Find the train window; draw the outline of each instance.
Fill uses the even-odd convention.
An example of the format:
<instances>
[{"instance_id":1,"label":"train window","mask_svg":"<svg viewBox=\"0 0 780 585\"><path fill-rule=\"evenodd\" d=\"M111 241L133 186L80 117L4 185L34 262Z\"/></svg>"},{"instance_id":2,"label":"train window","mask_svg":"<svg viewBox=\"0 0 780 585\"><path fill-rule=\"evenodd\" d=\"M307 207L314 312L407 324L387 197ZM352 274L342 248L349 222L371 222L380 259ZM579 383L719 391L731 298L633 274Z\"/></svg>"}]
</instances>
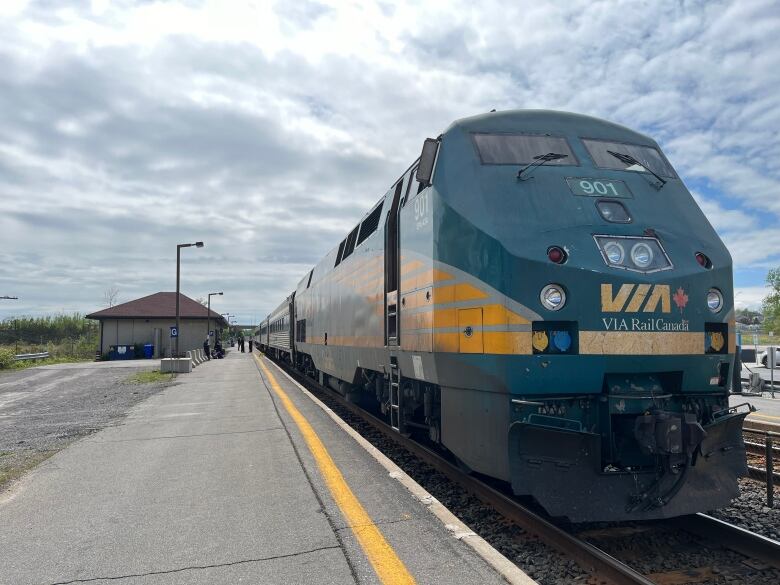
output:
<instances>
[{"instance_id":1,"label":"train window","mask_svg":"<svg viewBox=\"0 0 780 585\"><path fill-rule=\"evenodd\" d=\"M536 157L552 153L564 155L560 158L548 161L545 165L563 165L580 166L565 138L545 135L509 134L484 134L474 133L472 136L482 164L499 165L507 164L514 165L530 164L539 161Z\"/></svg>"},{"instance_id":2,"label":"train window","mask_svg":"<svg viewBox=\"0 0 780 585\"><path fill-rule=\"evenodd\" d=\"M345 247L346 239L340 243L338 253L337 251L337 256L336 261L334 267L339 265L342 259L342 255Z\"/></svg>"},{"instance_id":3,"label":"train window","mask_svg":"<svg viewBox=\"0 0 780 585\"><path fill-rule=\"evenodd\" d=\"M346 258L353 252L359 228L357 225L350 233L347 238L344 248L342 260Z\"/></svg>"},{"instance_id":4,"label":"train window","mask_svg":"<svg viewBox=\"0 0 780 585\"><path fill-rule=\"evenodd\" d=\"M596 206L603 219L609 222L616 223L630 223L632 219L627 209L621 202L609 200L600 200L596 202Z\"/></svg>"},{"instance_id":5,"label":"train window","mask_svg":"<svg viewBox=\"0 0 780 585\"><path fill-rule=\"evenodd\" d=\"M360 230L356 245L360 244L373 233L377 230L383 206L383 199L377 206L363 221L360 227Z\"/></svg>"},{"instance_id":6,"label":"train window","mask_svg":"<svg viewBox=\"0 0 780 585\"><path fill-rule=\"evenodd\" d=\"M581 139L597 167L601 168L642 172L651 171L662 177L676 178L675 173L659 151L654 147L592 139L583 139ZM628 155L628 158L639 162L640 164L625 161L625 157L615 155Z\"/></svg>"}]
</instances>

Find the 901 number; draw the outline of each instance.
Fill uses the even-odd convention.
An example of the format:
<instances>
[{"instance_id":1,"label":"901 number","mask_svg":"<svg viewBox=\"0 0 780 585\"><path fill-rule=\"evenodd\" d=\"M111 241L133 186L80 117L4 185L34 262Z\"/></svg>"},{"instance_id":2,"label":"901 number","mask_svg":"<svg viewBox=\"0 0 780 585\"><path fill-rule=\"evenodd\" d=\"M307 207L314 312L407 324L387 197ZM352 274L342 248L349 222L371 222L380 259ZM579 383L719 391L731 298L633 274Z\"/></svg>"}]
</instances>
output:
<instances>
[{"instance_id":1,"label":"901 number","mask_svg":"<svg viewBox=\"0 0 780 585\"><path fill-rule=\"evenodd\" d=\"M611 195L616 197L618 196L618 192L613 183L609 182L580 180L579 185L584 193L588 195L598 194L603 195L611 194Z\"/></svg>"},{"instance_id":2,"label":"901 number","mask_svg":"<svg viewBox=\"0 0 780 585\"><path fill-rule=\"evenodd\" d=\"M575 195L592 196L604 196L620 198L631 198L632 195L626 184L622 181L616 180L592 179L588 178L567 178L566 180L570 189Z\"/></svg>"}]
</instances>

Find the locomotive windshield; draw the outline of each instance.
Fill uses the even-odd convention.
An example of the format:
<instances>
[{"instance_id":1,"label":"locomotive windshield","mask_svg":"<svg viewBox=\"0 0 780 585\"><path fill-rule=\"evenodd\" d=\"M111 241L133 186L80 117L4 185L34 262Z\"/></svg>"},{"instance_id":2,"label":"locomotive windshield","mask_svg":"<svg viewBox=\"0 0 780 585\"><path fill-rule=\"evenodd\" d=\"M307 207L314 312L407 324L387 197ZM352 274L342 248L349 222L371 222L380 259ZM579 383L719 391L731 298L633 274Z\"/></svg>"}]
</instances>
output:
<instances>
[{"instance_id":1,"label":"locomotive windshield","mask_svg":"<svg viewBox=\"0 0 780 585\"><path fill-rule=\"evenodd\" d=\"M474 133L473 138L482 163L497 165L507 164L516 165L525 165L538 162L539 157L552 153L560 153L561 158L545 160L545 165L577 165L577 159L573 154L565 138L543 135L509 134L482 134Z\"/></svg>"},{"instance_id":2,"label":"locomotive windshield","mask_svg":"<svg viewBox=\"0 0 780 585\"><path fill-rule=\"evenodd\" d=\"M581 139L596 165L601 168L642 172L650 172L663 177L675 177L674 172L656 148L652 147L590 139ZM614 152L625 156L615 156Z\"/></svg>"}]
</instances>

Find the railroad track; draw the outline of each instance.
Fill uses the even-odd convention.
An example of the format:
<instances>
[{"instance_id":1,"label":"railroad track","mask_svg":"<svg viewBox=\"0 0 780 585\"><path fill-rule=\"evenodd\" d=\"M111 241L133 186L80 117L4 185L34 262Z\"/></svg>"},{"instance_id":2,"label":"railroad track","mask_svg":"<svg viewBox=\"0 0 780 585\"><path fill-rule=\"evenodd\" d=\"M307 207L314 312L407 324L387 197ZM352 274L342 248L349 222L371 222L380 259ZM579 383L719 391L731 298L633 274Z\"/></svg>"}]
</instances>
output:
<instances>
[{"instance_id":1,"label":"railroad track","mask_svg":"<svg viewBox=\"0 0 780 585\"><path fill-rule=\"evenodd\" d=\"M648 585L684 583L677 573L690 575L692 582L701 582L695 571L676 571L651 575L652 579L583 538L558 526L505 493L466 473L440 453L391 429L386 422L347 400L334 390L319 384L283 363L275 362L301 384L333 401L409 452L494 509L509 521L517 525L566 557L572 559L592 576L587 583L621 585ZM717 542L765 566L780 569L780 543L704 514L698 514L673 519L663 522L676 528ZM614 528L598 530L603 535ZM619 524L614 530L620 530Z\"/></svg>"},{"instance_id":2,"label":"railroad track","mask_svg":"<svg viewBox=\"0 0 780 585\"><path fill-rule=\"evenodd\" d=\"M745 446L748 457L748 470L750 478L767 484L768 475L766 463L767 451L767 445L745 438ZM780 462L780 447L774 446L771 450L772 457L774 462L773 467L773 485L780 485L780 473L778 470L778 462ZM750 432L746 429L746 433Z\"/></svg>"}]
</instances>

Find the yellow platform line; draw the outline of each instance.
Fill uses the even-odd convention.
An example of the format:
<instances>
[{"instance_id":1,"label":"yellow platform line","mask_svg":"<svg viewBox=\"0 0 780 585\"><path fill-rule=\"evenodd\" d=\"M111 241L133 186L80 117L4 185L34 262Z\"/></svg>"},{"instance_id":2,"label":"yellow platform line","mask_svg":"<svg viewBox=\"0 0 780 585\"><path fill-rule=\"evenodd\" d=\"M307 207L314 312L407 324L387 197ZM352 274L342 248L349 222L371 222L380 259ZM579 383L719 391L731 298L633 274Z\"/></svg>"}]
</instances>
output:
<instances>
[{"instance_id":1,"label":"yellow platform line","mask_svg":"<svg viewBox=\"0 0 780 585\"><path fill-rule=\"evenodd\" d=\"M322 442L310 424L300 412L263 362L258 356L254 356L259 366L267 377L274 392L296 424L313 456L331 494L374 569L381 582L385 585L415 584L415 580L387 542L380 531L351 490Z\"/></svg>"},{"instance_id":2,"label":"yellow platform line","mask_svg":"<svg viewBox=\"0 0 780 585\"><path fill-rule=\"evenodd\" d=\"M756 417L774 420L780 420L780 417L776 416L767 415L758 413L752 413L748 416L752 417Z\"/></svg>"}]
</instances>

